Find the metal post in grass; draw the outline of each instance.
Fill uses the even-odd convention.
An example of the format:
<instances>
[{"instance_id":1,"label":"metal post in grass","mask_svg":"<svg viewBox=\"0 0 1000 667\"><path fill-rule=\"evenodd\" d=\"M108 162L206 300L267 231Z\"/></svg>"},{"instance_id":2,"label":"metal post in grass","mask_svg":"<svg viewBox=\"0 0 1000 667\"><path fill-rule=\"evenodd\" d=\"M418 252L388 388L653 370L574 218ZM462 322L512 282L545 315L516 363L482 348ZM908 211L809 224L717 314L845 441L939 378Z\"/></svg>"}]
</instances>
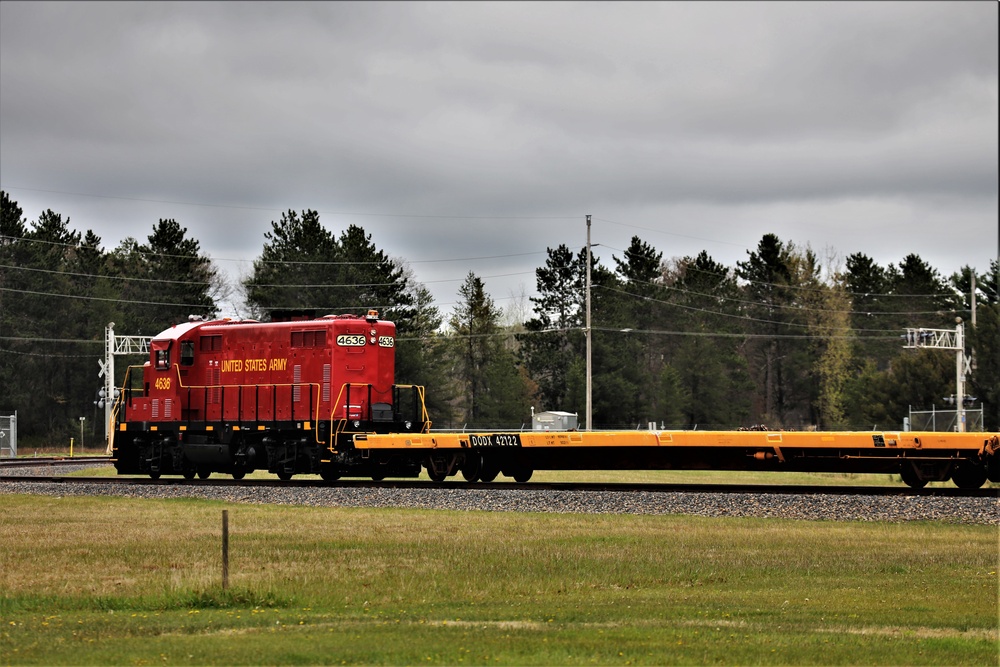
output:
<instances>
[{"instance_id":1,"label":"metal post in grass","mask_svg":"<svg viewBox=\"0 0 1000 667\"><path fill-rule=\"evenodd\" d=\"M229 571L228 516L228 510L222 510L222 589L227 591L229 583Z\"/></svg>"}]
</instances>

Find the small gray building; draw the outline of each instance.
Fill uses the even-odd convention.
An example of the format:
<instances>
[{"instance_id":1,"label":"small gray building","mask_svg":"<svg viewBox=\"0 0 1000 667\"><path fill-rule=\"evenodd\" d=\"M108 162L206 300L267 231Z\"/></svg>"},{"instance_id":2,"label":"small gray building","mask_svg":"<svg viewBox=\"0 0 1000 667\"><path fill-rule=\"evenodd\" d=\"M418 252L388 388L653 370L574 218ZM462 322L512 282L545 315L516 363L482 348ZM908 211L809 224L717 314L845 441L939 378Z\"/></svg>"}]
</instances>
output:
<instances>
[{"instance_id":1,"label":"small gray building","mask_svg":"<svg viewBox=\"0 0 1000 667\"><path fill-rule=\"evenodd\" d=\"M577 430L578 418L578 414L559 411L547 411L532 414L532 430L537 431L564 431Z\"/></svg>"}]
</instances>

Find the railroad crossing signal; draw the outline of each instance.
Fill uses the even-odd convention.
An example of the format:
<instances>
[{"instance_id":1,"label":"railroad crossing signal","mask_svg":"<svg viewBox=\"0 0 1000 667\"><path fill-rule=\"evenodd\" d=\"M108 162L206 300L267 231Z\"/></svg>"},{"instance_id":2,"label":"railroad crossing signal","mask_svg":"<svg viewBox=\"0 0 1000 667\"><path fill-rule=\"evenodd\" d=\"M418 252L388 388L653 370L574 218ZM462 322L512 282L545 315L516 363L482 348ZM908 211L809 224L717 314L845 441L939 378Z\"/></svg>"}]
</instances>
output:
<instances>
[{"instance_id":1,"label":"railroad crossing signal","mask_svg":"<svg viewBox=\"0 0 1000 667\"><path fill-rule=\"evenodd\" d=\"M941 329L907 328L904 336L906 343L904 347L908 349L923 348L932 348L956 351L956 388L955 401L957 416L957 429L960 433L965 431L965 400L964 393L965 375L971 372L970 365L970 360L966 357L964 349L964 326L960 317L955 319L957 323L954 330Z\"/></svg>"},{"instance_id":2,"label":"railroad crossing signal","mask_svg":"<svg viewBox=\"0 0 1000 667\"><path fill-rule=\"evenodd\" d=\"M153 337L135 336L115 336L113 321L107 325L105 335L105 355L104 360L98 362L100 369L98 377L103 379L102 388L99 394L105 411L104 422L107 447L107 453L111 455L111 443L110 438L112 409L114 400L107 397L118 398L119 390L115 385L115 372L114 357L124 355L148 355L150 342Z\"/></svg>"}]
</instances>

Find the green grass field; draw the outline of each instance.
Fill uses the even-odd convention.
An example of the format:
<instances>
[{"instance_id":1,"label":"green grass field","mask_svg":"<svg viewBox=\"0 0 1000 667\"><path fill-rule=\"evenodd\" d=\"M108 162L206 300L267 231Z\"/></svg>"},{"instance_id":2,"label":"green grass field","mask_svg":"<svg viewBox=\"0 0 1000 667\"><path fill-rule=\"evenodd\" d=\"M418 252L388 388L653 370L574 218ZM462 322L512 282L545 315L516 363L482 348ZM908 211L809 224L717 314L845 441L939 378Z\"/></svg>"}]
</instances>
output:
<instances>
[{"instance_id":1,"label":"green grass field","mask_svg":"<svg viewBox=\"0 0 1000 667\"><path fill-rule=\"evenodd\" d=\"M503 513L237 505L206 501L0 495L0 664L183 664L892 664L998 664L998 529L994 526L852 523L674 517ZM230 590L221 591L221 509L230 513Z\"/></svg>"}]
</instances>

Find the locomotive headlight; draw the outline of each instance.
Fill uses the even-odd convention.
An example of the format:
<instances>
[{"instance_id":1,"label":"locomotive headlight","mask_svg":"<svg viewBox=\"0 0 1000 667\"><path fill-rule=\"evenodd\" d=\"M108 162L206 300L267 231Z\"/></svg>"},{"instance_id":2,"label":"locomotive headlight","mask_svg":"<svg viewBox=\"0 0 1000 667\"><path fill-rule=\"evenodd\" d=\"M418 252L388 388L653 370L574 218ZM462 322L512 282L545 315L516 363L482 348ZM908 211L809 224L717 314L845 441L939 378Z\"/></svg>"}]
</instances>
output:
<instances>
[{"instance_id":1,"label":"locomotive headlight","mask_svg":"<svg viewBox=\"0 0 1000 667\"><path fill-rule=\"evenodd\" d=\"M355 428L359 428L360 426L360 421L357 420L353 422Z\"/></svg>"},{"instance_id":2,"label":"locomotive headlight","mask_svg":"<svg viewBox=\"0 0 1000 667\"><path fill-rule=\"evenodd\" d=\"M406 430L410 430L412 427L412 422L410 421L406 421L404 424Z\"/></svg>"},{"instance_id":3,"label":"locomotive headlight","mask_svg":"<svg viewBox=\"0 0 1000 667\"><path fill-rule=\"evenodd\" d=\"M375 337L377 332L376 331L375 329L371 329L370 332L370 336Z\"/></svg>"}]
</instances>

